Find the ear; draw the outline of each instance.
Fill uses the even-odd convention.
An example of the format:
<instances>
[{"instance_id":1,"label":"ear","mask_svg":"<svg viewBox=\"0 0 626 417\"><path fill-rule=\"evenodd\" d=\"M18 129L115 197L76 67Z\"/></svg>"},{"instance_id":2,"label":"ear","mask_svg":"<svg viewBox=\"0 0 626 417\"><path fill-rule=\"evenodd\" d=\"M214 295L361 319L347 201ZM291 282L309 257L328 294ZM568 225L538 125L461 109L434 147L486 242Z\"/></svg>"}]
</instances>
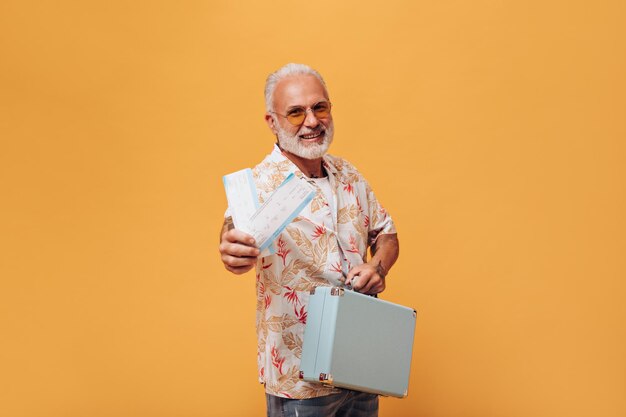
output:
<instances>
[{"instance_id":1,"label":"ear","mask_svg":"<svg viewBox=\"0 0 626 417\"><path fill-rule=\"evenodd\" d=\"M278 132L276 125L276 121L272 115L273 114L267 113L265 115L265 120L268 125L268 126L275 136Z\"/></svg>"}]
</instances>

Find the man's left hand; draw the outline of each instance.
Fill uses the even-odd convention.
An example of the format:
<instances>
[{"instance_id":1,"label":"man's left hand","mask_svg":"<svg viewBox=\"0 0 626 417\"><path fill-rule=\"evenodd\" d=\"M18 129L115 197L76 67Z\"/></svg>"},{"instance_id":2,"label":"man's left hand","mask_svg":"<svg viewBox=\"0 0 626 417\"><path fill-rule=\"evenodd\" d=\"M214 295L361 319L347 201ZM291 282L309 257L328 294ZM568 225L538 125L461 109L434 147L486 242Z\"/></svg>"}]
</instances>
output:
<instances>
[{"instance_id":1,"label":"man's left hand","mask_svg":"<svg viewBox=\"0 0 626 417\"><path fill-rule=\"evenodd\" d=\"M385 279L379 266L378 261L376 264L366 263L357 266L351 269L347 275L346 284L352 284L352 288L356 291L366 294L377 294L381 292L385 289Z\"/></svg>"}]
</instances>

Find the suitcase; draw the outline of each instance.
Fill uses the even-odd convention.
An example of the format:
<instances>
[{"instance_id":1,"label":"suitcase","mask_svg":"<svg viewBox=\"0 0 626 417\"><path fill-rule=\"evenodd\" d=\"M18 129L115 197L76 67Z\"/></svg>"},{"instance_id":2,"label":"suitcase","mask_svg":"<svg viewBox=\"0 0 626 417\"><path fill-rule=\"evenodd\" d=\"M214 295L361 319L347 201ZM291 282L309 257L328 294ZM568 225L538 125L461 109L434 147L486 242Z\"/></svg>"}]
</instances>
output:
<instances>
[{"instance_id":1,"label":"suitcase","mask_svg":"<svg viewBox=\"0 0 626 417\"><path fill-rule=\"evenodd\" d=\"M301 360L300 378L306 381L327 384L332 386L388 396L403 397L407 395L416 317L416 310L339 287L317 287L312 293L309 300Z\"/></svg>"}]
</instances>

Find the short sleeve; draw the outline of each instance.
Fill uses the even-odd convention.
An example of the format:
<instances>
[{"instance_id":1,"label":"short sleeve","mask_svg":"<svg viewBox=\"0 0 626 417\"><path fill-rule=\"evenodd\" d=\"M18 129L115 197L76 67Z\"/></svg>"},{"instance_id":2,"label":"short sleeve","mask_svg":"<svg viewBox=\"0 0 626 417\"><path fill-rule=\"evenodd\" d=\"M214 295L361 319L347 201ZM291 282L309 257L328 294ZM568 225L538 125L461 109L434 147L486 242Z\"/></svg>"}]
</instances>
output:
<instances>
[{"instance_id":1,"label":"short sleeve","mask_svg":"<svg viewBox=\"0 0 626 417\"><path fill-rule=\"evenodd\" d=\"M365 181L368 204L369 217L370 221L368 233L368 246L372 246L380 235L385 234L393 234L397 233L394 223L391 217L379 202L369 184Z\"/></svg>"}]
</instances>

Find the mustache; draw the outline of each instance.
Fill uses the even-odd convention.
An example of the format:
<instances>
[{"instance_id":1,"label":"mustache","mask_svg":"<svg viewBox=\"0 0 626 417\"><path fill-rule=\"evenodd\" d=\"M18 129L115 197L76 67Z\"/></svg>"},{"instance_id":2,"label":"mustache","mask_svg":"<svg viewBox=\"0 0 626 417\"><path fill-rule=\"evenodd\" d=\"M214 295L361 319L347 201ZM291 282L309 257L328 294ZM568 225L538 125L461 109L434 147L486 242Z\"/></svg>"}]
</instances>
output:
<instances>
[{"instance_id":1,"label":"mustache","mask_svg":"<svg viewBox=\"0 0 626 417\"><path fill-rule=\"evenodd\" d=\"M322 127L321 125L314 129L304 128L306 127L304 127L299 130L297 134L298 135L302 135L317 134L323 132L321 131L325 131L324 127Z\"/></svg>"}]
</instances>

